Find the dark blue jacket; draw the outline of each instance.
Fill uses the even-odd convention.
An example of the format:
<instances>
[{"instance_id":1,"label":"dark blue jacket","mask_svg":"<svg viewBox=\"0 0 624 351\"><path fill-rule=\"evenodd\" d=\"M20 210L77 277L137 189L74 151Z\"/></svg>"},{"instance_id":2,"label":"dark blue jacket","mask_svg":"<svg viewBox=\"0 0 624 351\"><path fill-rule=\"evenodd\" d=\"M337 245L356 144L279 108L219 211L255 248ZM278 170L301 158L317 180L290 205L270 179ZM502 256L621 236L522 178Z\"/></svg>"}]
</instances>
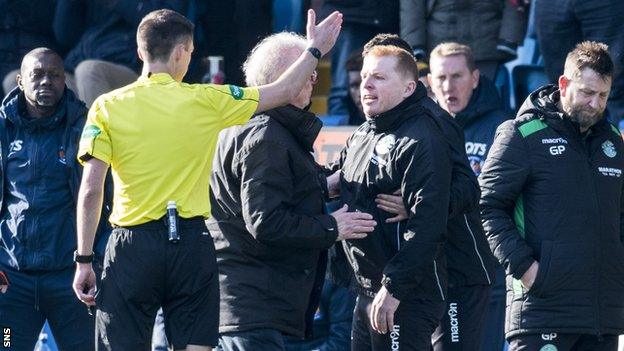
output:
<instances>
[{"instance_id":1,"label":"dark blue jacket","mask_svg":"<svg viewBox=\"0 0 624 351\"><path fill-rule=\"evenodd\" d=\"M505 121L512 117L512 112L505 110L493 83L485 77L481 76L480 81L477 87L473 92L472 96L466 108L455 116L455 120L464 131L466 151L471 167L477 176L481 173L481 169L494 138L498 126Z\"/></svg>"},{"instance_id":2,"label":"dark blue jacket","mask_svg":"<svg viewBox=\"0 0 624 351\"><path fill-rule=\"evenodd\" d=\"M59 270L73 265L72 253L76 248L75 211L82 170L76 158L79 141L86 118L87 110L83 102L78 99L71 90L66 89L56 114L51 117L58 125L45 132L33 132L31 124L25 123L22 115L25 108L21 91L16 87L4 100L0 109L0 146L1 152L0 173L2 177L0 197L0 219L12 218L1 222L0 235L0 265L22 270ZM36 143L26 142L27 138L35 141L39 147L46 145L58 148L58 159L53 166L49 161L49 155L37 155L36 150L27 150ZM95 242L96 251L101 254L104 250L109 231L106 221L102 221ZM8 175L7 167L11 152L15 153L23 148L22 154L27 159L18 159L12 167L24 168L24 172L11 171L11 179L7 179ZM105 196L105 205L110 203L111 194L107 192ZM50 168L59 165L61 174L53 172ZM8 203L12 197L13 203L9 210ZM106 205L103 218L107 215L108 209ZM15 140L20 135L19 146ZM62 185L66 178L67 188ZM63 201L67 201L68 205L63 207ZM42 182L40 177L46 177ZM111 187L105 187L109 192ZM59 201L58 197L65 197Z\"/></svg>"},{"instance_id":3,"label":"dark blue jacket","mask_svg":"<svg viewBox=\"0 0 624 351\"><path fill-rule=\"evenodd\" d=\"M584 133L580 132L579 125L559 110L560 92L556 85L546 85L531 93L521 107L516 118L505 122L498 128L496 138L479 179L482 191L481 212L490 247L507 272L507 305L505 330L507 339L519 335L560 333L602 335L616 335L624 333L624 225L624 178L622 172L624 161L624 144L619 130L603 118L592 126ZM527 290L519 280L535 260L540 263L533 285Z\"/></svg>"},{"instance_id":4,"label":"dark blue jacket","mask_svg":"<svg viewBox=\"0 0 624 351\"><path fill-rule=\"evenodd\" d=\"M26 53L35 48L45 46L53 49L57 49L52 32L52 24L55 5L55 1L51 0L6 0L0 2L0 77L3 77L12 70L19 69L22 58Z\"/></svg>"},{"instance_id":5,"label":"dark blue jacket","mask_svg":"<svg viewBox=\"0 0 624 351\"><path fill-rule=\"evenodd\" d=\"M151 11L164 8L169 8L182 13L186 12L187 0L92 0L88 1L58 0L54 22L54 33L59 43L71 50L65 59L65 68L72 73L80 62L89 59L97 59L127 66L135 70L139 69L139 62L136 52L136 33L137 27L143 17Z\"/></svg>"}]
</instances>

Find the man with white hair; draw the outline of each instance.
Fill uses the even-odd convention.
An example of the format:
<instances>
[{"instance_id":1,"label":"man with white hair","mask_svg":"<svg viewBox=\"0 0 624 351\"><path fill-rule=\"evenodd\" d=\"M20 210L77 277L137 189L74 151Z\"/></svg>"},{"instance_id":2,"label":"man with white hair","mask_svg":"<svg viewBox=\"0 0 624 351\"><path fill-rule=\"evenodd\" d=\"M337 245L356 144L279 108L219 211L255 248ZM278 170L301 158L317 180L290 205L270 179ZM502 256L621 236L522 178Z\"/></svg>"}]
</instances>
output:
<instances>
[{"instance_id":1,"label":"man with white hair","mask_svg":"<svg viewBox=\"0 0 624 351\"><path fill-rule=\"evenodd\" d=\"M284 350L284 333L302 338L310 326L320 297L327 259L326 250L339 240L364 238L376 225L369 214L360 212L348 212L345 207L329 215L325 210L325 200L328 194L337 184L329 187L325 172L314 160L311 154L313 144L323 124L313 113L307 111L316 77L314 72L298 94L285 106L275 108L254 116L246 125L233 127L221 133L215 155L210 190L211 216L207 224L215 243L221 296L219 350L234 351ZM306 49L306 39L291 33L279 33L266 38L256 46L243 66L248 87L272 84Z\"/></svg>"}]
</instances>

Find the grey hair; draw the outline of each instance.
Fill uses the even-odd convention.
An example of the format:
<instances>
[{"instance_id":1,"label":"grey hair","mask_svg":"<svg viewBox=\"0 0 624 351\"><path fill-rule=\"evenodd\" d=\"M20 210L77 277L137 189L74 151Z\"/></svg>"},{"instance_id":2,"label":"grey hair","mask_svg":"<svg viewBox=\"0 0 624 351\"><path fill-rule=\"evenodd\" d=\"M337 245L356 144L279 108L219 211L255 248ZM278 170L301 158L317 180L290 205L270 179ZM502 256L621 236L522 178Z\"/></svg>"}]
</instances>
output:
<instances>
[{"instance_id":1,"label":"grey hair","mask_svg":"<svg viewBox=\"0 0 624 351\"><path fill-rule=\"evenodd\" d=\"M307 42L305 38L295 33L289 32L280 32L269 36L265 38L253 48L243 65L243 70L247 86L258 86L271 83L278 79L281 74L293 63L292 58L288 53L297 51L304 52L307 46Z\"/></svg>"}]
</instances>

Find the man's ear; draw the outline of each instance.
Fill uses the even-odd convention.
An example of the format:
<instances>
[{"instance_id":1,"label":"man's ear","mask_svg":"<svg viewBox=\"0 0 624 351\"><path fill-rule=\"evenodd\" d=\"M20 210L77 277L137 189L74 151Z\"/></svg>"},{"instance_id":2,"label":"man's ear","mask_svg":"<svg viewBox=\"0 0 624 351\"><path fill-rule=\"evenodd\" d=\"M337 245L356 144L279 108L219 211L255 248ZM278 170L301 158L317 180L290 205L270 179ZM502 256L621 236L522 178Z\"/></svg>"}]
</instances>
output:
<instances>
[{"instance_id":1,"label":"man's ear","mask_svg":"<svg viewBox=\"0 0 624 351\"><path fill-rule=\"evenodd\" d=\"M177 62L181 60L183 52L185 49L185 48L184 44L179 44L174 47L173 56L174 54L174 62Z\"/></svg>"},{"instance_id":2,"label":"man's ear","mask_svg":"<svg viewBox=\"0 0 624 351\"><path fill-rule=\"evenodd\" d=\"M403 96L406 97L407 97L413 94L417 85L417 82L412 80L413 81L409 81L405 88L405 90Z\"/></svg>"},{"instance_id":3,"label":"man's ear","mask_svg":"<svg viewBox=\"0 0 624 351\"><path fill-rule=\"evenodd\" d=\"M141 50L138 47L137 50L137 54L140 60L144 62L145 60Z\"/></svg>"},{"instance_id":4,"label":"man's ear","mask_svg":"<svg viewBox=\"0 0 624 351\"><path fill-rule=\"evenodd\" d=\"M480 72L478 68L476 68L471 72L473 84L473 89L476 89L479 83L480 76Z\"/></svg>"},{"instance_id":5,"label":"man's ear","mask_svg":"<svg viewBox=\"0 0 624 351\"><path fill-rule=\"evenodd\" d=\"M561 75L558 80L558 84L560 92L561 97L565 97L567 92L567 88L568 88L571 82L565 75Z\"/></svg>"},{"instance_id":6,"label":"man's ear","mask_svg":"<svg viewBox=\"0 0 624 351\"><path fill-rule=\"evenodd\" d=\"M21 91L24 91L22 78L21 73L18 73L16 76L16 81L17 85Z\"/></svg>"}]
</instances>

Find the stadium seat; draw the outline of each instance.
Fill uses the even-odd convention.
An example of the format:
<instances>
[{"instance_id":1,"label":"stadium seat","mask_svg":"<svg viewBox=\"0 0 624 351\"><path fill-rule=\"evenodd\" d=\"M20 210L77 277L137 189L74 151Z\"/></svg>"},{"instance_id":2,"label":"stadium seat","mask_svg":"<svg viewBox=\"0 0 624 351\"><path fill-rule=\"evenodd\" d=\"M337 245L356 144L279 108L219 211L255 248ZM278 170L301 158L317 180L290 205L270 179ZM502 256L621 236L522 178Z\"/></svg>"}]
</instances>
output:
<instances>
[{"instance_id":1,"label":"stadium seat","mask_svg":"<svg viewBox=\"0 0 624 351\"><path fill-rule=\"evenodd\" d=\"M518 65L513 68L512 73L512 79L514 91L514 95L516 104L516 110L520 107L528 95L533 91L540 87L549 83L543 67L538 65Z\"/></svg>"},{"instance_id":2,"label":"stadium seat","mask_svg":"<svg viewBox=\"0 0 624 351\"><path fill-rule=\"evenodd\" d=\"M502 102L505 109L510 109L510 93L511 95L509 72L507 68L503 65L500 65L496 74L495 78L494 83L497 89Z\"/></svg>"},{"instance_id":3,"label":"stadium seat","mask_svg":"<svg viewBox=\"0 0 624 351\"><path fill-rule=\"evenodd\" d=\"M348 125L348 121L349 117L348 115L318 115L319 118L322 122L324 127L331 126L337 126Z\"/></svg>"}]
</instances>

